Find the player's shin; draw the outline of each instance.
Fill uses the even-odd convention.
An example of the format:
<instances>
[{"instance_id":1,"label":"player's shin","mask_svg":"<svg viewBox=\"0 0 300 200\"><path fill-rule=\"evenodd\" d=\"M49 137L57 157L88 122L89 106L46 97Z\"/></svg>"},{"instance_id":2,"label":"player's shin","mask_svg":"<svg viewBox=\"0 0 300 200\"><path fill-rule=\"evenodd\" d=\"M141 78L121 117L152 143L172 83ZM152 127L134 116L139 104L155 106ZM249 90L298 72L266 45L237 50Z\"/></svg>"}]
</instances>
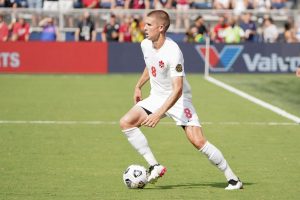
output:
<instances>
[{"instance_id":1,"label":"player's shin","mask_svg":"<svg viewBox=\"0 0 300 200\"><path fill-rule=\"evenodd\" d=\"M228 181L231 180L238 180L238 177L234 174L226 160L220 150L217 148L212 144L207 141L203 147L198 151L200 151L207 156L211 163L218 167L221 171L223 171L225 176Z\"/></svg>"},{"instance_id":2,"label":"player's shin","mask_svg":"<svg viewBox=\"0 0 300 200\"><path fill-rule=\"evenodd\" d=\"M128 140L131 144L144 158L148 163L150 166L158 164L158 163L153 154L148 144L148 142L146 138L139 128L135 127L132 128L124 130L122 130L125 134L126 135Z\"/></svg>"}]
</instances>

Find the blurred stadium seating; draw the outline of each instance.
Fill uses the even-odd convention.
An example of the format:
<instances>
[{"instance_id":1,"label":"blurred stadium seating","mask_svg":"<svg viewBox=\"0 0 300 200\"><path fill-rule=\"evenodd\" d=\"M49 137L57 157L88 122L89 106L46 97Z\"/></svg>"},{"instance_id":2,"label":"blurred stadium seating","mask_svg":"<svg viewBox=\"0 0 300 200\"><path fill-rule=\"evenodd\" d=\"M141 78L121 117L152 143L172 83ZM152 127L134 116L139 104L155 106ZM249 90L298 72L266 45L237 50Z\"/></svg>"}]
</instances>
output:
<instances>
[{"instance_id":1,"label":"blurred stadium seating","mask_svg":"<svg viewBox=\"0 0 300 200\"><path fill-rule=\"evenodd\" d=\"M67 9L59 8L58 11L40 9L22 8L0 8L0 12L4 15L5 20L8 24L16 18L21 15L31 24L30 33L30 40L34 41L39 39L42 28L38 26L38 21L44 17L48 17L50 16L54 18L55 22L58 27L61 34L61 41L73 41L77 23L83 13L84 9ZM287 1L287 5L285 9L274 9L266 11L256 10L252 9L246 11L253 14L251 19L257 24L257 28L261 27L262 18L267 15L271 16L282 34L284 27L284 23L288 21L293 21L297 27L300 27L300 11L296 8L300 7L298 1ZM146 13L144 9L104 9L90 9L89 11L95 23L97 32L97 40L101 42L101 32L105 24L109 19L111 13L116 14L120 22L121 22L124 16L130 15L134 17L138 17L142 19ZM194 19L201 15L202 15L206 25L210 30L217 22L220 15L235 15L234 10L224 10L210 9L209 4L205 4L201 9L196 9L192 8L185 13L180 14L187 14L191 25ZM175 27L176 15L179 13L174 9L168 9L171 19L171 24L168 35L177 41L183 41L186 30L184 27Z\"/></svg>"}]
</instances>

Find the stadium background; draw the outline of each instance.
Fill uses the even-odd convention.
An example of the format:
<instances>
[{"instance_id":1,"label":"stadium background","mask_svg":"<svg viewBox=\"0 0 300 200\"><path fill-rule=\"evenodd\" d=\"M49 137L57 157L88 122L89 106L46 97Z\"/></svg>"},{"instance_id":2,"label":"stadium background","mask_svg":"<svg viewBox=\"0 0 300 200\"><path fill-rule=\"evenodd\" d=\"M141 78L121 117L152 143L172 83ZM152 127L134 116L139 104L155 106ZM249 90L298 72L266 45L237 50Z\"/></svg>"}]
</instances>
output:
<instances>
[{"instance_id":1,"label":"stadium background","mask_svg":"<svg viewBox=\"0 0 300 200\"><path fill-rule=\"evenodd\" d=\"M221 148L223 152L244 183L245 190L231 193L224 191L226 184L222 176L199 153L195 152L182 133L170 120L164 119L155 130L143 129L156 156L168 167L168 172L164 178L154 186L149 184L144 190L128 190L122 182L122 174L128 165L135 163L147 166L145 162L131 147L123 136L118 126L118 118L132 106L131 100L133 88L138 78L137 72L142 72L144 65L139 43L101 42L100 32L111 14L110 9L95 9L89 10L94 19L99 22L97 42L73 42L75 28L66 24L68 17L78 20L84 11L80 9L65 11L54 11L27 9L0 8L8 23L20 13L30 24L33 16L47 17L53 16L63 36L59 42L39 42L41 28L31 23L30 42L0 42L0 199L73 199L200 199L299 199L299 152L300 125L226 91L206 81L203 77L204 66L203 43L187 43L182 41L185 35L185 28L175 29L176 10L170 10L173 25L168 35L178 42L183 51L189 80L193 89L193 101L201 119L206 136ZM219 62L211 62L211 76L281 108L295 115L300 116L300 79L294 75L299 64L300 50L299 43L290 44L282 41L267 44L258 39L255 43L223 44L212 44L210 52ZM296 27L299 17L298 2L294 0L292 6L287 9L266 11L250 10L256 23L266 14L271 15L283 34L283 23L292 17ZM200 9L187 11L191 21L200 14L205 17L205 22L212 27L217 21L219 14L227 13L232 14L234 10ZM125 10L117 12L143 16L144 10ZM150 89L146 87L143 91L145 96Z\"/></svg>"},{"instance_id":2,"label":"stadium background","mask_svg":"<svg viewBox=\"0 0 300 200\"><path fill-rule=\"evenodd\" d=\"M132 20L130 26L134 24L135 20L139 20L141 30L143 25L142 21L145 15L145 9L132 9L118 8L108 9L113 1L108 4L103 1L94 9L86 10L84 4L79 8L69 0L51 1L45 1L42 8L31 8L26 0L3 4L0 10L1 16L10 29L7 41L12 39L14 25L21 17L30 25L29 43L1 43L1 57L0 73L23 73L100 73L141 72L143 67L143 61L140 50L139 42L115 42L101 43L104 29L114 15L117 21L118 27L122 26L128 17ZM254 1L243 1L248 7L241 8L235 5L241 1L223 1L231 2L229 9L220 9L215 5L216 1L192 1L189 11L179 11L175 5L168 11L171 18L171 25L167 35L178 43L184 52L187 72L203 72L205 52L202 47L205 37L210 37L212 46L210 50L211 59L210 64L212 72L235 72L268 73L295 72L300 63L299 54L300 24L300 14L298 1L293 1L279 0L281 1L266 1L264 6L254 7ZM237 26L241 23L244 13L251 13L251 20L256 26L256 31L252 40L245 39L234 43L235 47L231 43L219 42L214 38L214 29L222 16L229 20L225 23L230 23L231 18L235 18ZM89 44L80 44L76 43L70 44L74 39L78 24L85 12L89 13L94 24L96 33L96 42ZM58 30L59 34L54 41L46 43L40 42L43 28L39 22L48 17L53 18L54 22L53 26ZM279 34L275 42L265 40L266 36L264 32L264 20L268 18L272 18ZM195 23L194 20L201 15L207 33L193 35L192 41L187 37ZM150 1L151 8L155 7L155 1ZM287 38L287 34L291 35L293 41ZM184 24L186 18L189 28ZM182 22L177 27L177 21ZM63 2L71 4L67 6ZM195 39L200 35L201 39ZM130 27L131 33L134 28ZM127 63L128 67L122 63ZM267 2L270 4L268 8Z\"/></svg>"}]
</instances>

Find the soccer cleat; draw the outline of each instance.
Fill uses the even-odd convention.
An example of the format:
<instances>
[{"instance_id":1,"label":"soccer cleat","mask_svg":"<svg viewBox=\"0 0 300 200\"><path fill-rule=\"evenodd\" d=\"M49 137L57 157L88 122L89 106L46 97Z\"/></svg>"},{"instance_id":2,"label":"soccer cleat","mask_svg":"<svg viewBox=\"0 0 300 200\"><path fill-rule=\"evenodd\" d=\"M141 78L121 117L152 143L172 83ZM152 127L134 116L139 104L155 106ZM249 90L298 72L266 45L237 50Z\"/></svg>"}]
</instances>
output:
<instances>
[{"instance_id":1,"label":"soccer cleat","mask_svg":"<svg viewBox=\"0 0 300 200\"><path fill-rule=\"evenodd\" d=\"M166 168L163 166L159 164L155 164L157 165L150 166L150 167L148 171L148 183L155 183L158 179L158 178L162 177L165 173L166 172Z\"/></svg>"},{"instance_id":2,"label":"soccer cleat","mask_svg":"<svg viewBox=\"0 0 300 200\"><path fill-rule=\"evenodd\" d=\"M232 179L228 181L228 185L229 184L225 189L226 190L234 190L243 189L243 184L240 180L239 178L237 181Z\"/></svg>"}]
</instances>

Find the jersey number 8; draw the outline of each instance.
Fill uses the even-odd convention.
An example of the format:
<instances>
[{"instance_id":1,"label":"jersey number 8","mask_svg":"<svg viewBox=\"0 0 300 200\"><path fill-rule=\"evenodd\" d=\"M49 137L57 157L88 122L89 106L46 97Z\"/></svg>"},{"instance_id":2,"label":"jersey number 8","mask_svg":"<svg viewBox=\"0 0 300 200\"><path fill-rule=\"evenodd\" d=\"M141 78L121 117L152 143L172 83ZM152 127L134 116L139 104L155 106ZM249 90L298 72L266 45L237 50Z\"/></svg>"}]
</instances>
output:
<instances>
[{"instance_id":1,"label":"jersey number 8","mask_svg":"<svg viewBox=\"0 0 300 200\"><path fill-rule=\"evenodd\" d=\"M184 111L185 115L188 119L192 118L192 114L190 109L189 108L185 108Z\"/></svg>"},{"instance_id":2,"label":"jersey number 8","mask_svg":"<svg viewBox=\"0 0 300 200\"><path fill-rule=\"evenodd\" d=\"M154 77L156 77L156 69L153 65L151 68L151 72Z\"/></svg>"}]
</instances>

